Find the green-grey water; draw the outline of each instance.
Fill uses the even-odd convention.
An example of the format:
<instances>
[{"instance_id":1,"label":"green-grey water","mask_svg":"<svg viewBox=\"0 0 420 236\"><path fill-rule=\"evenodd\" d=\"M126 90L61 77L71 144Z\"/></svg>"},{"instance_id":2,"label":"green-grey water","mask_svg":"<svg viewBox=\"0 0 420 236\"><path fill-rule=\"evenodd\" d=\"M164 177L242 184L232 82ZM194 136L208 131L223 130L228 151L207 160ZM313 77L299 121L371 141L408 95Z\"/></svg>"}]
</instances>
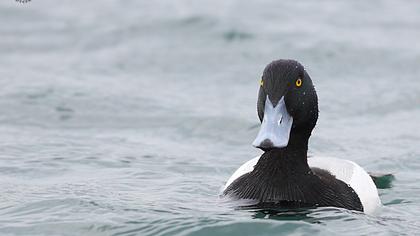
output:
<instances>
[{"instance_id":1,"label":"green-grey water","mask_svg":"<svg viewBox=\"0 0 420 236\"><path fill-rule=\"evenodd\" d=\"M416 1L246 1L159 1L75 0L69 1L33 0L25 4L9 0L0 2L0 235L375 235L417 235L420 229L420 173L420 43L420 2ZM312 77L319 96L320 116L310 142L310 154L339 157L355 161L369 171L395 174L393 187L379 190L384 207L379 215L371 216L335 208L310 209L292 212L269 212L236 210L232 203L218 198L220 189L236 168L261 152L250 146L258 131L256 100L259 79L266 64L278 58L292 58L300 61Z\"/></svg>"}]
</instances>

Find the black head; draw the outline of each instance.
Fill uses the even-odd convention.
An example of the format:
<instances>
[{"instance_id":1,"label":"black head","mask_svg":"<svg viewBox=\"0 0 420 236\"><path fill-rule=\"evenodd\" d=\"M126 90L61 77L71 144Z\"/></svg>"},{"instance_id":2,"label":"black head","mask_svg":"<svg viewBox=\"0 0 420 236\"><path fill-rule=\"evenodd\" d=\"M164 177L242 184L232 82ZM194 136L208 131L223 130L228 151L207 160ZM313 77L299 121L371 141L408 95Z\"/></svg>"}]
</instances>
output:
<instances>
[{"instance_id":1,"label":"black head","mask_svg":"<svg viewBox=\"0 0 420 236\"><path fill-rule=\"evenodd\" d=\"M262 124L261 130L257 138L254 142L254 146L264 149L277 148L282 148L299 139L303 139L306 143L316 123L318 116L318 105L316 92L311 79L308 74L300 63L294 60L278 60L270 63L264 70L260 85L257 106L258 115ZM281 137L278 145L271 139L278 139L279 135ZM287 117L291 117L291 121L287 122ZM270 113L269 117L265 117L266 113ZM261 131L264 129L270 131Z\"/></svg>"}]
</instances>

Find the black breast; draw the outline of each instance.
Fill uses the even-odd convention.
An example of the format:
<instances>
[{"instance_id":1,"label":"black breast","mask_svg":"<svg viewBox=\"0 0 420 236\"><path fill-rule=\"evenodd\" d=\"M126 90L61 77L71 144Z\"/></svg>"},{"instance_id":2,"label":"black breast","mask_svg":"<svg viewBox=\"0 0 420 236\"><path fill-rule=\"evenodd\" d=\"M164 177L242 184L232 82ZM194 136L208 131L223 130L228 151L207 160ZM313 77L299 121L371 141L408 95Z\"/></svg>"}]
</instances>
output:
<instances>
[{"instance_id":1,"label":"black breast","mask_svg":"<svg viewBox=\"0 0 420 236\"><path fill-rule=\"evenodd\" d=\"M337 179L327 171L315 168L302 172L290 171L286 173L282 172L275 173L271 171L255 168L252 172L246 174L240 177L227 187L223 194L241 199L252 199L260 202L255 206L267 208L276 207L324 207L329 206L349 209L352 210L363 211L363 207L358 196L352 188L342 181Z\"/></svg>"}]
</instances>

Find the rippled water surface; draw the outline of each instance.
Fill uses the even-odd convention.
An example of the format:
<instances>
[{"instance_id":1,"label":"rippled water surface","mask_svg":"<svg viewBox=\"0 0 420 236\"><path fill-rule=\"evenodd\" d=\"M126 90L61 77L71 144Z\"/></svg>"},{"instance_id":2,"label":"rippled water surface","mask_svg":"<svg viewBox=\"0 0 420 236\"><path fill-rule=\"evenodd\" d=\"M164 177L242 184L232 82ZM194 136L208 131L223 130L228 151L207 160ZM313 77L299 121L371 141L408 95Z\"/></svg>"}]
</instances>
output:
<instances>
[{"instance_id":1,"label":"rippled water surface","mask_svg":"<svg viewBox=\"0 0 420 236\"><path fill-rule=\"evenodd\" d=\"M0 235L278 235L283 234L306 235L416 235L420 229L420 131L420 2L416 1L234 1L158 1L74 0L68 1L36 0L23 4L10 0L0 2ZM234 210L232 204L218 198L220 188L239 165L260 153L250 145L258 130L256 99L259 78L265 65L277 58L294 58L303 63L316 85L320 106L320 117L310 142L310 154L341 157L355 161L370 171L395 173L393 188L379 190L384 206L380 215L372 216L331 208L274 213Z\"/></svg>"}]
</instances>

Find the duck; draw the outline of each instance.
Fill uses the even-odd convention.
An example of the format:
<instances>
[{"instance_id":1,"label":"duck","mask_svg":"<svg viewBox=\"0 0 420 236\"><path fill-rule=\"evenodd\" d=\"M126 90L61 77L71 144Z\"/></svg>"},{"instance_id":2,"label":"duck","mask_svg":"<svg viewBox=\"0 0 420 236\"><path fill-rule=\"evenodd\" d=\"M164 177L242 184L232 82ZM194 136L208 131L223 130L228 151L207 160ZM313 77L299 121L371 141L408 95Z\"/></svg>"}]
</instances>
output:
<instances>
[{"instance_id":1,"label":"duck","mask_svg":"<svg viewBox=\"0 0 420 236\"><path fill-rule=\"evenodd\" d=\"M252 200L254 208L282 208L335 207L370 214L374 214L382 205L379 197L377 188L370 175L360 166L353 161L331 157L308 156L308 141L318 119L318 97L311 78L305 69L298 61L289 59L282 59L273 61L265 67L259 86L257 105L257 112L261 124L260 129L252 145L262 150L263 154L248 161L238 168L228 180L222 189L221 195L235 199Z\"/></svg>"}]
</instances>

